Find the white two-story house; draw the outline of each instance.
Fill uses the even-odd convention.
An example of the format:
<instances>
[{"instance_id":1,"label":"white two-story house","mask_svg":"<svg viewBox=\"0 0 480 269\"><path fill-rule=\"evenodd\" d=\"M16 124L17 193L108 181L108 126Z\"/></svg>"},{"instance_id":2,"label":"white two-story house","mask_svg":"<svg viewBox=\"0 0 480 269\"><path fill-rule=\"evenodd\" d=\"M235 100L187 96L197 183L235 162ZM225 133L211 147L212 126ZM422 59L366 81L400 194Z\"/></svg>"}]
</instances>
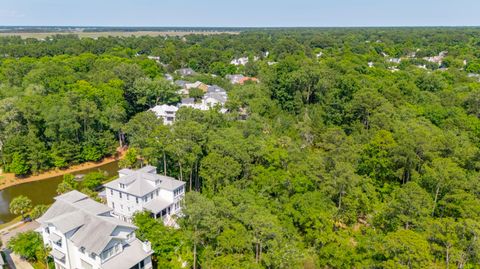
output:
<instances>
[{"instance_id":1,"label":"white two-story house","mask_svg":"<svg viewBox=\"0 0 480 269\"><path fill-rule=\"evenodd\" d=\"M110 208L89 198L88 196L77 191L72 191L55 198L55 202L38 221L41 226L36 230L41 233L45 244L51 247L51 255L54 259L56 269L116 269L123 268L148 269L152 268L151 256L152 250L149 242L143 242L136 238L135 234L136 226L120 220L112 216Z\"/></svg>"},{"instance_id":2,"label":"white two-story house","mask_svg":"<svg viewBox=\"0 0 480 269\"><path fill-rule=\"evenodd\" d=\"M150 110L156 114L157 118L162 118L163 120L164 125L171 125L175 121L176 115L177 110L178 112L178 107L174 106L167 105L163 104L165 105L158 105L154 107Z\"/></svg>"},{"instance_id":3,"label":"white two-story house","mask_svg":"<svg viewBox=\"0 0 480 269\"><path fill-rule=\"evenodd\" d=\"M156 174L156 167L152 166L146 166L138 170L124 169L119 170L119 178L106 184L105 183L106 198L108 206L112 208L115 215L122 220L130 222L135 212L142 211L148 211L152 212L152 216L157 219L162 219L166 225L176 225L170 216L177 215L181 212L181 201L185 194L185 182L177 180L171 177Z\"/></svg>"}]
</instances>

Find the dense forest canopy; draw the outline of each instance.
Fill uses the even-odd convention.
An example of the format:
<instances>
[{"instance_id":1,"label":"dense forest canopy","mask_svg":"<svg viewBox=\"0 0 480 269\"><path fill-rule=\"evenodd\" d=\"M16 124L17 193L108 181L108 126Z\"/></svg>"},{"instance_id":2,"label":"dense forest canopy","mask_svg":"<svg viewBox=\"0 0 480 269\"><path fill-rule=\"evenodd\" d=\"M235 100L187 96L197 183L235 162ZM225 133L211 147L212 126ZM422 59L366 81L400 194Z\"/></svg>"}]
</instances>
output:
<instances>
[{"instance_id":1,"label":"dense forest canopy","mask_svg":"<svg viewBox=\"0 0 480 269\"><path fill-rule=\"evenodd\" d=\"M143 214L137 215L138 237L151 240L158 268L181 268L183 263L200 268L480 268L480 79L480 28L359 28L355 29L317 29L253 30L236 35L192 35L184 37L107 37L95 39L59 35L43 40L0 37L0 155L3 170L23 175L87 161L95 161L114 153L118 146L128 145L130 150L123 165L153 164L159 171L188 182L184 213L179 229L168 228ZM158 104L175 104L181 98L163 75L184 67L193 68L199 75L185 79L220 85L229 91L228 113L180 108L173 126L165 126L148 109ZM235 73L257 77L261 82L231 86L223 76ZM247 56L251 60L244 66L231 65L230 60ZM146 56L159 56L158 63Z\"/></svg>"}]
</instances>

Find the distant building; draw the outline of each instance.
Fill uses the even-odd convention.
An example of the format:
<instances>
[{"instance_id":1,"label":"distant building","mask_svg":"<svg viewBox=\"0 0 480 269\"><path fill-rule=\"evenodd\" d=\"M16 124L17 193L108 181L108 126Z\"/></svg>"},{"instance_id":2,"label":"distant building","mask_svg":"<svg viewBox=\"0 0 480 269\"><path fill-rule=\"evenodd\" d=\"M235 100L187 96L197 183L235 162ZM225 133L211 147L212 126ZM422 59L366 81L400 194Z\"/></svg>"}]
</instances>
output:
<instances>
[{"instance_id":1,"label":"distant building","mask_svg":"<svg viewBox=\"0 0 480 269\"><path fill-rule=\"evenodd\" d=\"M240 57L242 58L238 58L231 61L230 64L238 66L241 65L246 65L249 61L248 57Z\"/></svg>"},{"instance_id":2,"label":"distant building","mask_svg":"<svg viewBox=\"0 0 480 269\"><path fill-rule=\"evenodd\" d=\"M371 68L374 67L374 63L372 62L368 62L368 66Z\"/></svg>"},{"instance_id":3,"label":"distant building","mask_svg":"<svg viewBox=\"0 0 480 269\"><path fill-rule=\"evenodd\" d=\"M234 74L236 75L227 75L226 78L227 79L229 80L231 84L238 84L242 85L246 82L249 81L258 82L258 79L253 77L247 77L243 75L239 74Z\"/></svg>"},{"instance_id":4,"label":"distant building","mask_svg":"<svg viewBox=\"0 0 480 269\"><path fill-rule=\"evenodd\" d=\"M175 71L175 73L183 77L187 76L191 76L196 74L196 73L193 69L189 68L181 68L183 69L179 69Z\"/></svg>"},{"instance_id":5,"label":"distant building","mask_svg":"<svg viewBox=\"0 0 480 269\"><path fill-rule=\"evenodd\" d=\"M402 60L401 58L390 58L388 61L392 63L400 64Z\"/></svg>"},{"instance_id":6,"label":"distant building","mask_svg":"<svg viewBox=\"0 0 480 269\"><path fill-rule=\"evenodd\" d=\"M246 77L245 76L241 74L235 74L233 75L227 75L226 78L227 79L229 80L231 84L239 84L242 79Z\"/></svg>"},{"instance_id":7,"label":"distant building","mask_svg":"<svg viewBox=\"0 0 480 269\"><path fill-rule=\"evenodd\" d=\"M156 167L151 166L147 166L137 170L125 169L119 170L119 178L104 185L106 190L107 203L113 210L113 214L122 220L130 222L134 213L147 210L151 212L153 217L157 219L162 219L166 225L176 225L171 216L181 213L181 202L185 193L185 182L177 180L171 177L156 174Z\"/></svg>"},{"instance_id":8,"label":"distant building","mask_svg":"<svg viewBox=\"0 0 480 269\"><path fill-rule=\"evenodd\" d=\"M166 80L171 81L173 82L174 80L173 76L170 74L165 74L164 77Z\"/></svg>"},{"instance_id":9,"label":"distant building","mask_svg":"<svg viewBox=\"0 0 480 269\"><path fill-rule=\"evenodd\" d=\"M188 107L201 110L209 110L218 106L221 106L220 112L225 113L227 110L223 108L227 101L228 96L225 90L217 85L213 85L208 88L207 92L204 96L200 102L196 103L194 98L187 98L183 99L179 105L179 107Z\"/></svg>"},{"instance_id":10,"label":"distant building","mask_svg":"<svg viewBox=\"0 0 480 269\"><path fill-rule=\"evenodd\" d=\"M89 198L88 196L77 191L72 191L55 198L55 202L38 220L40 227L36 230L41 233L44 243L52 248L50 253L54 260L56 269L96 268L107 269L129 268L148 269L152 268L151 258L152 250L149 242L143 242L136 238L135 231L137 227L129 223L120 220L112 216L110 208Z\"/></svg>"},{"instance_id":11,"label":"distant building","mask_svg":"<svg viewBox=\"0 0 480 269\"><path fill-rule=\"evenodd\" d=\"M185 89L188 90L195 88L201 89L204 92L206 92L209 86L203 82L197 81L193 83L186 83L185 85Z\"/></svg>"},{"instance_id":12,"label":"distant building","mask_svg":"<svg viewBox=\"0 0 480 269\"><path fill-rule=\"evenodd\" d=\"M447 51L443 51L438 54L440 55L429 57L424 57L424 61L425 60L429 62L435 63L439 65L441 65L443 61L443 59L447 56L448 52Z\"/></svg>"},{"instance_id":13,"label":"distant building","mask_svg":"<svg viewBox=\"0 0 480 269\"><path fill-rule=\"evenodd\" d=\"M175 121L176 115L177 110L178 112L178 107L164 104L165 105L158 105L152 108L151 110L155 113L158 118L162 118L165 125L171 125Z\"/></svg>"},{"instance_id":14,"label":"distant building","mask_svg":"<svg viewBox=\"0 0 480 269\"><path fill-rule=\"evenodd\" d=\"M148 59L157 61L158 63L160 61L160 57L158 56L147 56Z\"/></svg>"}]
</instances>

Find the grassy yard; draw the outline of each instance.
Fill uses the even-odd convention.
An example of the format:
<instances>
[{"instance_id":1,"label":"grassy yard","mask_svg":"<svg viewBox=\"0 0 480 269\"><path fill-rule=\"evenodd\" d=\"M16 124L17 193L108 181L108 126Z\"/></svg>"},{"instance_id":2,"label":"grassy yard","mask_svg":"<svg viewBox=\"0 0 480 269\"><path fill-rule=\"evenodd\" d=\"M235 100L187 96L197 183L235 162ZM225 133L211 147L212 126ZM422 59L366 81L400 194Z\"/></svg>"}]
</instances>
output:
<instances>
[{"instance_id":1,"label":"grassy yard","mask_svg":"<svg viewBox=\"0 0 480 269\"><path fill-rule=\"evenodd\" d=\"M21 221L21 216L19 216L6 223L4 223L0 224L0 229L3 229L16 223L20 221Z\"/></svg>"}]
</instances>

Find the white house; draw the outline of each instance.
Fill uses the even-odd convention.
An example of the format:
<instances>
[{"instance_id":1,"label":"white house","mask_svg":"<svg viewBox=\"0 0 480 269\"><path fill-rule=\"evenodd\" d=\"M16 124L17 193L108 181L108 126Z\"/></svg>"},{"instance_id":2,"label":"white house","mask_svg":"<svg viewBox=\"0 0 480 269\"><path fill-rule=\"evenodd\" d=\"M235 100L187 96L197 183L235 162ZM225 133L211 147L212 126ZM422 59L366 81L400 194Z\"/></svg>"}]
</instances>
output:
<instances>
[{"instance_id":1,"label":"white house","mask_svg":"<svg viewBox=\"0 0 480 269\"><path fill-rule=\"evenodd\" d=\"M439 65L441 65L444 58L447 56L448 52L447 51L443 51L438 54L440 55L429 57L424 57L424 61L425 60L429 62L435 63Z\"/></svg>"},{"instance_id":2,"label":"white house","mask_svg":"<svg viewBox=\"0 0 480 269\"><path fill-rule=\"evenodd\" d=\"M143 242L136 238L135 234L136 226L120 220L112 216L110 208L89 198L88 196L77 191L72 191L55 198L55 202L38 221L41 226L36 230L41 233L44 243L50 246L56 269L74 269L78 268L93 269L112 269L125 268L148 269L152 268L151 258L152 250L149 242Z\"/></svg>"},{"instance_id":3,"label":"white house","mask_svg":"<svg viewBox=\"0 0 480 269\"><path fill-rule=\"evenodd\" d=\"M249 58L247 57L240 57L242 58L234 59L230 62L230 64L238 66L241 65L245 65L249 62Z\"/></svg>"},{"instance_id":4,"label":"white house","mask_svg":"<svg viewBox=\"0 0 480 269\"><path fill-rule=\"evenodd\" d=\"M187 76L191 76L196 74L196 73L193 69L189 68L181 68L183 69L179 69L175 71L175 73L183 77Z\"/></svg>"},{"instance_id":5,"label":"white house","mask_svg":"<svg viewBox=\"0 0 480 269\"><path fill-rule=\"evenodd\" d=\"M153 60L159 62L160 61L160 57L158 56L147 56L148 59Z\"/></svg>"},{"instance_id":6,"label":"white house","mask_svg":"<svg viewBox=\"0 0 480 269\"><path fill-rule=\"evenodd\" d=\"M224 107L227 101L228 96L225 90L217 85L213 85L208 87L207 92L199 103L195 103L195 100L192 98L184 98L179 105L179 107L190 107L195 109L204 110L209 110L218 106L222 107L219 112L224 113L227 111Z\"/></svg>"},{"instance_id":7,"label":"white house","mask_svg":"<svg viewBox=\"0 0 480 269\"><path fill-rule=\"evenodd\" d=\"M113 214L122 220L130 222L134 213L147 210L151 212L154 218L163 220L166 225L176 225L171 216L181 213L181 202L185 193L185 182L177 180L171 177L156 174L156 167L151 166L147 166L138 170L122 169L119 172L119 178L106 184L105 183L107 204L113 209Z\"/></svg>"},{"instance_id":8,"label":"white house","mask_svg":"<svg viewBox=\"0 0 480 269\"><path fill-rule=\"evenodd\" d=\"M175 121L176 115L177 110L178 112L178 107L164 104L162 105L158 105L150 109L151 111L155 113L158 118L162 118L163 120L164 125L171 125Z\"/></svg>"}]
</instances>

